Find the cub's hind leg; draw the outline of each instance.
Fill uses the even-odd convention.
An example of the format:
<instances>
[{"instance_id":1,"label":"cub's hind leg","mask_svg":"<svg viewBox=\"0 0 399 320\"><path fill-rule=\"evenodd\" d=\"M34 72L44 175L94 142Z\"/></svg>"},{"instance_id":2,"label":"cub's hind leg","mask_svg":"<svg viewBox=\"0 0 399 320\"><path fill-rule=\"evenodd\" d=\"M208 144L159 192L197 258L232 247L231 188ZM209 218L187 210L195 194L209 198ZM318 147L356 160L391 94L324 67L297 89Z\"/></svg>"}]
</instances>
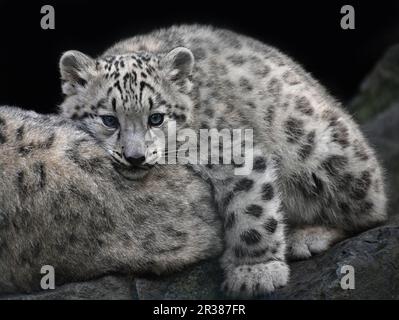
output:
<instances>
[{"instance_id":1,"label":"cub's hind leg","mask_svg":"<svg viewBox=\"0 0 399 320\"><path fill-rule=\"evenodd\" d=\"M334 228L322 226L304 226L299 228L295 228L287 233L287 259L292 260L307 259L314 255L325 251L331 247L334 244L345 238L345 234L344 231Z\"/></svg>"},{"instance_id":2,"label":"cub's hind leg","mask_svg":"<svg viewBox=\"0 0 399 320\"><path fill-rule=\"evenodd\" d=\"M276 183L276 176L274 167L271 160L259 155L254 157L254 165L250 175L230 177L221 183L215 183L216 199L224 219L225 233L225 251L221 259L222 266L225 272L225 280L221 288L230 296L250 297L270 292L279 287L283 286L287 283L289 275L289 268L285 261L286 246L284 233L285 225L281 209L280 197Z\"/></svg>"}]
</instances>

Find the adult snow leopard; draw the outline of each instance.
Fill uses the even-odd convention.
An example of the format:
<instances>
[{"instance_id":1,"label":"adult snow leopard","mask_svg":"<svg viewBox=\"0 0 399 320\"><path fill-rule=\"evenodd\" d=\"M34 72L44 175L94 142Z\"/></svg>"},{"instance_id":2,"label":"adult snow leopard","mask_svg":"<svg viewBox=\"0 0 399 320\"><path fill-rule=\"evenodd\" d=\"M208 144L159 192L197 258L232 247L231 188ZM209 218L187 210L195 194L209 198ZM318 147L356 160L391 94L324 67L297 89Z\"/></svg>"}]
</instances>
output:
<instances>
[{"instance_id":1,"label":"adult snow leopard","mask_svg":"<svg viewBox=\"0 0 399 320\"><path fill-rule=\"evenodd\" d=\"M54 266L56 286L66 282L87 280L108 273L126 273L133 274L153 272L158 273L181 269L185 265L220 253L222 247L221 224L212 204L212 197L209 186L193 173L177 166L170 166L161 171L154 170L142 181L129 181L118 175L108 154L96 140L70 120L55 116L45 116L15 108L0 107L0 294L40 290L41 266L48 265Z\"/></svg>"},{"instance_id":2,"label":"adult snow leopard","mask_svg":"<svg viewBox=\"0 0 399 320\"><path fill-rule=\"evenodd\" d=\"M253 129L253 170L246 176L234 175L236 163L216 165L193 164L193 168L211 182L225 228L225 251L221 261L227 275L223 287L231 295L251 296L270 291L287 283L289 271L285 258L286 253L295 258L305 258L322 251L344 237L384 221L386 217L385 207L386 201L382 171L373 151L353 120L313 77L283 53L254 39L226 30L197 25L166 28L119 42L95 60L79 51L68 51L61 57L60 64L65 99L60 108L63 115L81 121L107 148L123 174L135 179L144 177L153 165L175 150L165 149L155 132L155 128L163 130L167 134L168 123L176 123L178 132L188 127L198 132L200 128L233 129ZM286 232L290 240L286 242Z\"/></svg>"}]
</instances>

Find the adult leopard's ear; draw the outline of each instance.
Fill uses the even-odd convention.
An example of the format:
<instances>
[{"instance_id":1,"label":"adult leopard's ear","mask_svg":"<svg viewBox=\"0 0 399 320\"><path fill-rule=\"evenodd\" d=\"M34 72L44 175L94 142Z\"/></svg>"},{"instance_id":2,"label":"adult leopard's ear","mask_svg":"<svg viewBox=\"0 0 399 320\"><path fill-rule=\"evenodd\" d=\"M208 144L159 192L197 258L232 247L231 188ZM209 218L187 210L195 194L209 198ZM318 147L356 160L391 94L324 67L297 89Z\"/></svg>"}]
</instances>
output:
<instances>
[{"instance_id":1,"label":"adult leopard's ear","mask_svg":"<svg viewBox=\"0 0 399 320\"><path fill-rule=\"evenodd\" d=\"M96 69L96 65L94 59L78 51L72 50L64 53L61 57L59 67L60 67L61 79L63 83L62 88L64 94L69 96L74 95L80 90L78 89L84 88L89 80L94 74Z\"/></svg>"},{"instance_id":2,"label":"adult leopard's ear","mask_svg":"<svg viewBox=\"0 0 399 320\"><path fill-rule=\"evenodd\" d=\"M192 87L191 76L193 72L195 59L193 53L188 49L184 47L177 47L168 53L161 59L160 64L167 79L177 85L180 90L188 93Z\"/></svg>"}]
</instances>

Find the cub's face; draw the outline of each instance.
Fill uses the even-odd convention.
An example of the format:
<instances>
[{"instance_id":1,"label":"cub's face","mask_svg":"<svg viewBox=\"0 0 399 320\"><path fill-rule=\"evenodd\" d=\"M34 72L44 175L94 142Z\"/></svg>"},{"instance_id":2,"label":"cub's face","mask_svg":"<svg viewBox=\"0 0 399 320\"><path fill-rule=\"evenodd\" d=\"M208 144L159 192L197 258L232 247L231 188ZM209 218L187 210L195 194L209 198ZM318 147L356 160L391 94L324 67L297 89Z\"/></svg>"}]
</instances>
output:
<instances>
[{"instance_id":1,"label":"cub's face","mask_svg":"<svg viewBox=\"0 0 399 320\"><path fill-rule=\"evenodd\" d=\"M142 178L153 165L165 157L165 139L176 130L185 127L191 120L192 101L189 96L192 84L190 80L194 64L194 56L188 49L179 47L165 54L135 53L123 55L110 56L95 60L77 51L67 51L60 60L60 68L63 84L62 89L66 97L60 108L63 115L70 118L82 121L87 129L99 140L110 154L118 171L128 178L135 179Z\"/></svg>"}]
</instances>

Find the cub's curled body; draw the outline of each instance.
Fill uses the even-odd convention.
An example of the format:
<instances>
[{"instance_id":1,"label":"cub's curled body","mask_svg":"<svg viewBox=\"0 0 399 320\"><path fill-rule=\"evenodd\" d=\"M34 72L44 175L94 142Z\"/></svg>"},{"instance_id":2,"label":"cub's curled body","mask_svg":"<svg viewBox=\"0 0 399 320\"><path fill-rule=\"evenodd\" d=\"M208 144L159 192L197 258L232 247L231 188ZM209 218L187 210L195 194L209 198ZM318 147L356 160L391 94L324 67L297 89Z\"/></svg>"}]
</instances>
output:
<instances>
[{"instance_id":1,"label":"cub's curled body","mask_svg":"<svg viewBox=\"0 0 399 320\"><path fill-rule=\"evenodd\" d=\"M0 107L0 293L28 292L40 288L41 266L48 265L54 266L56 285L68 281L80 281L110 272L130 273L171 271L218 253L221 249L219 220L212 206L212 199L208 186L197 177L183 168L178 169L171 166L162 171L155 171L146 179L134 182L123 179L116 173L108 153L89 135L71 121L54 116L45 116L15 108Z\"/></svg>"},{"instance_id":2,"label":"cub's curled body","mask_svg":"<svg viewBox=\"0 0 399 320\"><path fill-rule=\"evenodd\" d=\"M124 174L140 179L149 171L142 168L153 163L174 150L163 150L152 130L156 127L166 131L168 122L176 121L178 131L183 128L254 129L254 168L247 177L234 175L234 165L193 166L212 182L217 202L225 224L225 252L221 261L226 271L225 290L232 294L252 295L271 290L287 283L289 272L285 260L286 251L295 258L304 258L326 249L333 243L347 235L381 223L386 218L384 184L381 170L373 151L352 119L330 95L308 74L288 57L277 50L253 39L224 30L199 26L178 26L131 38L116 44L96 60L76 51L69 51L61 57L60 66L66 98L60 108L65 116L80 120L108 149ZM286 223L290 240L286 242Z\"/></svg>"}]
</instances>

